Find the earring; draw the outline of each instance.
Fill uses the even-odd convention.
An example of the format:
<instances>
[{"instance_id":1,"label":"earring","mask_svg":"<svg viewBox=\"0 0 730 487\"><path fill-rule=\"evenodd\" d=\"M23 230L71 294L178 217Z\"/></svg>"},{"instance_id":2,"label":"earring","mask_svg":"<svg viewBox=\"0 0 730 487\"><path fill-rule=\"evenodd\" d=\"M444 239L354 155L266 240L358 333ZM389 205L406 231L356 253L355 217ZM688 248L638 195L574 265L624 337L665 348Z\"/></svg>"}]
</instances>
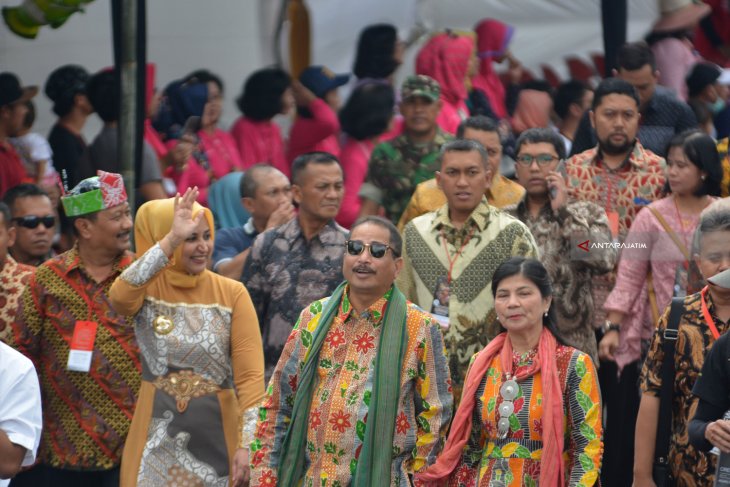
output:
<instances>
[{"instance_id":1,"label":"earring","mask_svg":"<svg viewBox=\"0 0 730 487\"><path fill-rule=\"evenodd\" d=\"M499 321L499 317L500 316L496 315L496 321Z\"/></svg>"},{"instance_id":2,"label":"earring","mask_svg":"<svg viewBox=\"0 0 730 487\"><path fill-rule=\"evenodd\" d=\"M701 177L701 181L702 179L704 182L705 178L705 175L702 175Z\"/></svg>"},{"instance_id":3,"label":"earring","mask_svg":"<svg viewBox=\"0 0 730 487\"><path fill-rule=\"evenodd\" d=\"M548 317L548 313L549 312L545 311L544 316L545 317L547 318Z\"/></svg>"}]
</instances>

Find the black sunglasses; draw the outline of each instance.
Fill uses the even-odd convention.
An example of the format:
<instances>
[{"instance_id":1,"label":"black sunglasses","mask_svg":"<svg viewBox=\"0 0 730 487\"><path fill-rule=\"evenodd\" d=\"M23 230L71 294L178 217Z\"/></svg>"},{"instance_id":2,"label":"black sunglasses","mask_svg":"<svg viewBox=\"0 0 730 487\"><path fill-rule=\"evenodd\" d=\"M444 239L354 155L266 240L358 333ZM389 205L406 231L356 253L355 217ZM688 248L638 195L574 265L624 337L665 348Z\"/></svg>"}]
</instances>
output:
<instances>
[{"instance_id":1,"label":"black sunglasses","mask_svg":"<svg viewBox=\"0 0 730 487\"><path fill-rule=\"evenodd\" d=\"M55 227L55 216L43 216L41 217L33 215L28 215L28 216L14 218L12 220L22 227L30 229L34 229L40 225L38 224L43 224L46 228L50 229Z\"/></svg>"},{"instance_id":2,"label":"black sunglasses","mask_svg":"<svg viewBox=\"0 0 730 487\"><path fill-rule=\"evenodd\" d=\"M377 259L383 258L388 250L394 251L388 244L377 242L365 243L360 240L349 240L345 243L348 254L354 256L362 254L366 247L368 248L371 256Z\"/></svg>"}]
</instances>

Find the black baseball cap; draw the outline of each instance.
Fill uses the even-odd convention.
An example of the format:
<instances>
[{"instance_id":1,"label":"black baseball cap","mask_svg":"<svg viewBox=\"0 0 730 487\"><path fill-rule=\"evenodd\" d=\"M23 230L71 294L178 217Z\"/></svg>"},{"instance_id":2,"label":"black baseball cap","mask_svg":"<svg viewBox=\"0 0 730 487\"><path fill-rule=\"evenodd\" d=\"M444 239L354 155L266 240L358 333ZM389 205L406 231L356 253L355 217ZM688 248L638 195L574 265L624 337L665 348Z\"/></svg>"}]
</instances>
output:
<instances>
[{"instance_id":1,"label":"black baseball cap","mask_svg":"<svg viewBox=\"0 0 730 487\"><path fill-rule=\"evenodd\" d=\"M15 74L8 72L0 73L0 107L20 102L26 102L35 96L38 92L38 87L36 86L22 87L18 78Z\"/></svg>"}]
</instances>

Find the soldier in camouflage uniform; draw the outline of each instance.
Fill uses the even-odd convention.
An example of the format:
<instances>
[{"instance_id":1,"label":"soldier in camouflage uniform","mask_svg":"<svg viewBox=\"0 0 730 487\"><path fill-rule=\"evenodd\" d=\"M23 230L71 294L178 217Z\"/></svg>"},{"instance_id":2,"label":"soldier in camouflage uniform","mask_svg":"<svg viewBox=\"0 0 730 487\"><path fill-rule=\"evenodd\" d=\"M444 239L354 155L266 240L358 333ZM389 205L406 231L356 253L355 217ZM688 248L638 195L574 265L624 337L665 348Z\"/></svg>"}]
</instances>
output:
<instances>
[{"instance_id":1,"label":"soldier in camouflage uniform","mask_svg":"<svg viewBox=\"0 0 730 487\"><path fill-rule=\"evenodd\" d=\"M440 130L436 122L441 107L439 83L429 77L421 74L407 77L401 89L400 111L404 119L403 133L398 136L375 147L370 158L367 177L360 191L360 196L363 200L361 215L376 214L382 206L386 215L392 222L397 223L418 184L434 177L435 171L439 169L438 154L442 145L452 137Z\"/></svg>"}]
</instances>

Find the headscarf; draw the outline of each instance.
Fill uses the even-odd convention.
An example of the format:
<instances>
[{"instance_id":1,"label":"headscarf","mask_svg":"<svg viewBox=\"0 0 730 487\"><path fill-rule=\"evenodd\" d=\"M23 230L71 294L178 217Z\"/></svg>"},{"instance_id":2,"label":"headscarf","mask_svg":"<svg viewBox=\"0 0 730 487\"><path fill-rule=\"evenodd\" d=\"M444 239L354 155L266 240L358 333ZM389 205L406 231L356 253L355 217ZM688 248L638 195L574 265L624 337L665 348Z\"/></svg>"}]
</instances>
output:
<instances>
[{"instance_id":1,"label":"headscarf","mask_svg":"<svg viewBox=\"0 0 730 487\"><path fill-rule=\"evenodd\" d=\"M147 201L138 209L135 218L135 240L137 255L143 254L168 234L171 229L174 215L174 198ZM171 285L176 287L191 288L196 286L200 276L208 270L196 275L189 274L185 269L182 263L182 244L174 252L171 265L165 268L163 277ZM214 219L211 211L196 202L193 206L193 217L197 216L198 212L203 211L211 232L211 240L214 240Z\"/></svg>"},{"instance_id":2,"label":"headscarf","mask_svg":"<svg viewBox=\"0 0 730 487\"><path fill-rule=\"evenodd\" d=\"M161 102L159 112L153 123L154 128L168 139L176 139L180 137L182 128L189 117L194 116L202 117L203 111L208 98L208 89L206 83L193 82L181 80L175 80L165 88Z\"/></svg>"},{"instance_id":3,"label":"headscarf","mask_svg":"<svg viewBox=\"0 0 730 487\"><path fill-rule=\"evenodd\" d=\"M544 128L549 126L551 113L553 104L550 95L544 91L528 89L523 89L519 93L514 115L511 120L511 124L516 135L530 128Z\"/></svg>"},{"instance_id":4,"label":"headscarf","mask_svg":"<svg viewBox=\"0 0 730 487\"><path fill-rule=\"evenodd\" d=\"M499 355L504 370L512 370L512 345L508 335L505 331L491 341L484 350L478 353L472 365L464 387L460 403L450 428L450 433L443 451L435 463L420 473L416 474L416 478L428 486L441 485L451 475L459 461L471 433L473 412L475 407L477 390L493 359ZM556 363L557 340L547 328L543 327L539 340L537 355L532 367L527 372L526 377L541 371L544 403L542 422L543 428L541 465L539 485L552 486L564 486L564 467L562 457L564 445L563 405L562 390ZM515 379L519 380L525 377L518 375Z\"/></svg>"},{"instance_id":5,"label":"headscarf","mask_svg":"<svg viewBox=\"0 0 730 487\"><path fill-rule=\"evenodd\" d=\"M152 125L152 121L146 115L144 123L144 139L153 149L160 160L169 152L164 143L161 139L159 134ZM146 67L145 107L145 113L147 114L154 95L155 85L155 78L156 66L152 63L148 63Z\"/></svg>"},{"instance_id":6,"label":"headscarf","mask_svg":"<svg viewBox=\"0 0 730 487\"><path fill-rule=\"evenodd\" d=\"M477 55L480 60L479 71L472 79L472 86L483 91L487 97L493 112L501 119L507 117L507 112L505 99L506 91L499 77L493 67L493 59L504 55L514 33L514 28L494 19L484 19L476 25L475 30L477 37Z\"/></svg>"},{"instance_id":7,"label":"headscarf","mask_svg":"<svg viewBox=\"0 0 730 487\"><path fill-rule=\"evenodd\" d=\"M214 216L219 228L237 228L243 226L251 216L241 204L240 184L245 173L238 171L228 174L211 185L208 192L208 204Z\"/></svg>"},{"instance_id":8,"label":"headscarf","mask_svg":"<svg viewBox=\"0 0 730 487\"><path fill-rule=\"evenodd\" d=\"M464 103L468 95L466 84L469 61L474 52L474 40L469 36L445 32L432 37L421 49L416 59L416 74L428 75L437 81L441 88L441 95L444 100L456 107Z\"/></svg>"}]
</instances>

